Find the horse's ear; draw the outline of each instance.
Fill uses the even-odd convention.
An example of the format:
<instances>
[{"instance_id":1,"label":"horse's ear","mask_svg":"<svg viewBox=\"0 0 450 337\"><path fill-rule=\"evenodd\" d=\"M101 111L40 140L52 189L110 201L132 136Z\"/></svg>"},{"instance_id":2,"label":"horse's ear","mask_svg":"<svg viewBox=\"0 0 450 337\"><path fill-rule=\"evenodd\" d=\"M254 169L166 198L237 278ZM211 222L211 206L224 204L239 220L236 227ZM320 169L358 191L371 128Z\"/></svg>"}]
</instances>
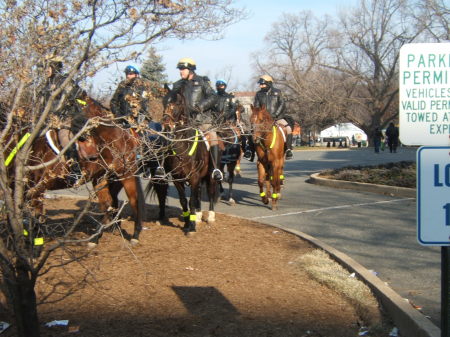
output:
<instances>
[{"instance_id":1,"label":"horse's ear","mask_svg":"<svg viewBox=\"0 0 450 337\"><path fill-rule=\"evenodd\" d=\"M167 83L166 84L165 82L164 87L165 94L169 94L171 91L171 90Z\"/></svg>"}]
</instances>

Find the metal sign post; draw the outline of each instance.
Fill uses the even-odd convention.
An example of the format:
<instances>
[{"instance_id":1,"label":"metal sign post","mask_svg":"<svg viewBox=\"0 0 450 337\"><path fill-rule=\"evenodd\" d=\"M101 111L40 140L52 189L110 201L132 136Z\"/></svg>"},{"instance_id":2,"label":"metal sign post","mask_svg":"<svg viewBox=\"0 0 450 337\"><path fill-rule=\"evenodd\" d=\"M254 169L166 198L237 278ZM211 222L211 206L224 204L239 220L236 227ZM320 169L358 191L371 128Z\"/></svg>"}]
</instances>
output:
<instances>
[{"instance_id":1,"label":"metal sign post","mask_svg":"<svg viewBox=\"0 0 450 337\"><path fill-rule=\"evenodd\" d=\"M417 153L417 229L419 243L423 245L430 245L441 246L441 337L450 337L450 253L449 249L450 241L450 147L450 81L450 43L405 44L400 50L399 65L399 101L400 141L406 145L422 145L435 146L431 148L420 148Z\"/></svg>"},{"instance_id":2,"label":"metal sign post","mask_svg":"<svg viewBox=\"0 0 450 337\"><path fill-rule=\"evenodd\" d=\"M450 251L448 246L442 246L441 249L441 311L441 337L450 337L450 316L449 318L450 310L450 291L449 287L450 279L450 270L449 266L450 262Z\"/></svg>"}]
</instances>

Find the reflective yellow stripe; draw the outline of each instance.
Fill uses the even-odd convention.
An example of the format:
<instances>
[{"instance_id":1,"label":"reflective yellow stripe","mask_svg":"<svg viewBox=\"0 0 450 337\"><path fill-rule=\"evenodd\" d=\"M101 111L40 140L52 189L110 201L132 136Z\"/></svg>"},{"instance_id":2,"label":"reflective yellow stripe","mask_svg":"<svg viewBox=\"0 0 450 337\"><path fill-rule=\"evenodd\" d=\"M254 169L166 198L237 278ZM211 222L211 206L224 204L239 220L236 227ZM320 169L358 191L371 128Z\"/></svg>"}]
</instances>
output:
<instances>
[{"instance_id":1,"label":"reflective yellow stripe","mask_svg":"<svg viewBox=\"0 0 450 337\"><path fill-rule=\"evenodd\" d=\"M80 104L84 106L87 105L87 102L83 100L79 99L76 99L76 101Z\"/></svg>"},{"instance_id":2,"label":"reflective yellow stripe","mask_svg":"<svg viewBox=\"0 0 450 337\"><path fill-rule=\"evenodd\" d=\"M280 175L280 179L282 180L286 178L285 177L284 175Z\"/></svg>"},{"instance_id":3,"label":"reflective yellow stripe","mask_svg":"<svg viewBox=\"0 0 450 337\"><path fill-rule=\"evenodd\" d=\"M273 180L273 176L270 176L270 180Z\"/></svg>"},{"instance_id":4,"label":"reflective yellow stripe","mask_svg":"<svg viewBox=\"0 0 450 337\"><path fill-rule=\"evenodd\" d=\"M23 231L23 235L26 236L30 235L29 234L27 230L25 228Z\"/></svg>"},{"instance_id":5,"label":"reflective yellow stripe","mask_svg":"<svg viewBox=\"0 0 450 337\"><path fill-rule=\"evenodd\" d=\"M17 153L19 149L23 146L30 136L31 135L30 133L26 133L21 139L8 156L6 160L5 161L5 166L8 166L11 162Z\"/></svg>"},{"instance_id":6,"label":"reflective yellow stripe","mask_svg":"<svg viewBox=\"0 0 450 337\"><path fill-rule=\"evenodd\" d=\"M272 195L272 199L277 199L278 196L277 193L273 193Z\"/></svg>"},{"instance_id":7,"label":"reflective yellow stripe","mask_svg":"<svg viewBox=\"0 0 450 337\"><path fill-rule=\"evenodd\" d=\"M265 192L261 192L260 195L262 197L263 197L267 194Z\"/></svg>"},{"instance_id":8,"label":"reflective yellow stripe","mask_svg":"<svg viewBox=\"0 0 450 337\"><path fill-rule=\"evenodd\" d=\"M196 221L196 215L195 214L191 214L189 218L190 221Z\"/></svg>"},{"instance_id":9,"label":"reflective yellow stripe","mask_svg":"<svg viewBox=\"0 0 450 337\"><path fill-rule=\"evenodd\" d=\"M182 216L185 217L189 216L190 214L190 212L188 211L184 212L182 212Z\"/></svg>"},{"instance_id":10,"label":"reflective yellow stripe","mask_svg":"<svg viewBox=\"0 0 450 337\"><path fill-rule=\"evenodd\" d=\"M198 143L198 137L199 133L197 129L196 130L195 138L194 140L194 144L193 144L191 149L188 154L190 156L191 156L195 153Z\"/></svg>"},{"instance_id":11,"label":"reflective yellow stripe","mask_svg":"<svg viewBox=\"0 0 450 337\"><path fill-rule=\"evenodd\" d=\"M275 131L277 131L275 126L273 126L273 135L271 144L269 148L272 149L274 147L276 140L277 132Z\"/></svg>"},{"instance_id":12,"label":"reflective yellow stripe","mask_svg":"<svg viewBox=\"0 0 450 337\"><path fill-rule=\"evenodd\" d=\"M39 246L44 244L44 238L40 237L42 238L35 238L34 240L34 244L35 246Z\"/></svg>"}]
</instances>

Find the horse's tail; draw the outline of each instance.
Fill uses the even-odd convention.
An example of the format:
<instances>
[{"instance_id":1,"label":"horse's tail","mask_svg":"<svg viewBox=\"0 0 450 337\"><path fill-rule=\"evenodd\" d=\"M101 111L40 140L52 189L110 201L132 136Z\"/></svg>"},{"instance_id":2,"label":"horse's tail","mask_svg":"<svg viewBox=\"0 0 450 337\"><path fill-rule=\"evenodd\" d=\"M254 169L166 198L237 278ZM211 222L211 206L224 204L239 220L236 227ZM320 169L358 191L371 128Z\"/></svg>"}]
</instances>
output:
<instances>
[{"instance_id":1,"label":"horse's tail","mask_svg":"<svg viewBox=\"0 0 450 337\"><path fill-rule=\"evenodd\" d=\"M156 195L158 199L159 209L159 219L163 219L165 216L165 210L168 192L168 186L169 186L167 181L163 180L153 181L151 179L145 189L144 201L150 196L150 199L153 199Z\"/></svg>"}]
</instances>

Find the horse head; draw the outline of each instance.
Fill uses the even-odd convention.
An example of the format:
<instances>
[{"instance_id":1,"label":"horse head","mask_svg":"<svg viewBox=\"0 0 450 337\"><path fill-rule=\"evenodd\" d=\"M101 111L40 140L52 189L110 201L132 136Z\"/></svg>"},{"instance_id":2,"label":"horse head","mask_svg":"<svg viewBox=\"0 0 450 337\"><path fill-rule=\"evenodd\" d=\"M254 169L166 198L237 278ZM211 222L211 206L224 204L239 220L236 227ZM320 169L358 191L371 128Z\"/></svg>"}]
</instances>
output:
<instances>
[{"instance_id":1,"label":"horse head","mask_svg":"<svg viewBox=\"0 0 450 337\"><path fill-rule=\"evenodd\" d=\"M163 99L163 105L164 109L162 121L165 128L173 129L177 125L182 125L186 124L187 120L186 111L186 106L185 99L182 93L177 93L172 90L165 84L165 89L166 93Z\"/></svg>"},{"instance_id":2,"label":"horse head","mask_svg":"<svg viewBox=\"0 0 450 337\"><path fill-rule=\"evenodd\" d=\"M83 95L81 98L77 99L78 103L82 105L83 105L83 111L86 115L87 118L100 117L111 117L112 115L109 109L108 109L99 102L87 95Z\"/></svg>"}]
</instances>

